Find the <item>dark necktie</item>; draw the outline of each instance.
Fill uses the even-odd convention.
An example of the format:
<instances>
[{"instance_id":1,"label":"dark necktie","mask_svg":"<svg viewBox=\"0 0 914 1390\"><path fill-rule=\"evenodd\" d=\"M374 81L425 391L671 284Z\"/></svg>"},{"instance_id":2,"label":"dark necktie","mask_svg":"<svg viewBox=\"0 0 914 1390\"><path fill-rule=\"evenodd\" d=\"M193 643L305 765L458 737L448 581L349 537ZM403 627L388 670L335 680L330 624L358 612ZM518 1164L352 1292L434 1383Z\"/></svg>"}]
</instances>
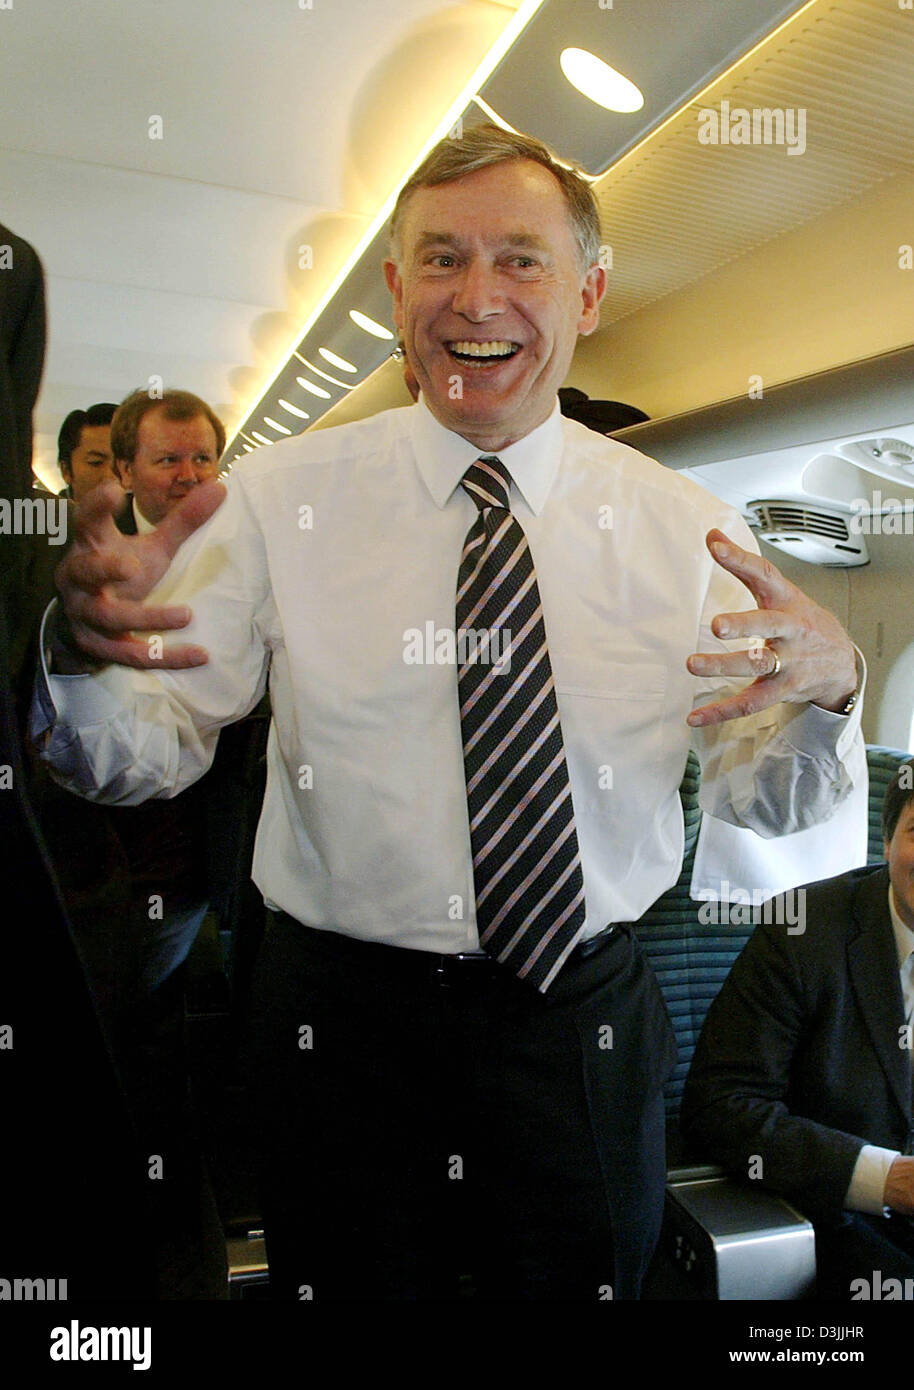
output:
<instances>
[{"instance_id":1,"label":"dark necktie","mask_svg":"<svg viewBox=\"0 0 914 1390\"><path fill-rule=\"evenodd\" d=\"M473 860L478 932L484 949L542 992L546 991L575 944L585 919L584 891L570 787L536 575L525 533L509 509L510 474L497 457L481 457L467 472L461 483L480 511L467 536L459 568L456 613L458 644L458 687Z\"/></svg>"}]
</instances>

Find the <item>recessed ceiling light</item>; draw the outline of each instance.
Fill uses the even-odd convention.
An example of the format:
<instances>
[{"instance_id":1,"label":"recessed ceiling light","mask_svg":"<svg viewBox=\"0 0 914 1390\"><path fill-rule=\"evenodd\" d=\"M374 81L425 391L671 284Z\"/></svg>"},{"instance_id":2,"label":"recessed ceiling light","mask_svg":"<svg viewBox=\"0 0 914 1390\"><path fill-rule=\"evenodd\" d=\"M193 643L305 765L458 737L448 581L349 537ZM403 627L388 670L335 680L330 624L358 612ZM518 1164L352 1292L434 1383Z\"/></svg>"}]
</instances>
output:
<instances>
[{"instance_id":1,"label":"recessed ceiling light","mask_svg":"<svg viewBox=\"0 0 914 1390\"><path fill-rule=\"evenodd\" d=\"M308 413L297 406L290 403L284 399L280 397L278 404L288 412L298 417L306 420L311 417Z\"/></svg>"},{"instance_id":2,"label":"recessed ceiling light","mask_svg":"<svg viewBox=\"0 0 914 1390\"><path fill-rule=\"evenodd\" d=\"M560 65L567 80L587 98L606 109L621 113L630 113L640 110L644 104L644 97L637 86L597 56L587 50L576 48L566 48L560 55Z\"/></svg>"},{"instance_id":3,"label":"recessed ceiling light","mask_svg":"<svg viewBox=\"0 0 914 1390\"><path fill-rule=\"evenodd\" d=\"M349 315L352 321L365 331L378 338L390 340L394 338L394 334L371 318L357 310L350 310Z\"/></svg>"},{"instance_id":4,"label":"recessed ceiling light","mask_svg":"<svg viewBox=\"0 0 914 1390\"><path fill-rule=\"evenodd\" d=\"M352 373L357 373L357 367L325 347L319 347L318 352L329 364L340 370Z\"/></svg>"},{"instance_id":5,"label":"recessed ceiling light","mask_svg":"<svg viewBox=\"0 0 914 1390\"><path fill-rule=\"evenodd\" d=\"M265 437L257 431L252 431L252 436L262 444L265 445L270 445L275 442Z\"/></svg>"},{"instance_id":6,"label":"recessed ceiling light","mask_svg":"<svg viewBox=\"0 0 914 1390\"><path fill-rule=\"evenodd\" d=\"M292 432L288 427L277 422L270 417L265 416L264 421L269 427L284 435L290 436Z\"/></svg>"},{"instance_id":7,"label":"recessed ceiling light","mask_svg":"<svg viewBox=\"0 0 914 1390\"><path fill-rule=\"evenodd\" d=\"M301 387L317 397L326 399L330 399L330 393L302 377L297 377L296 380Z\"/></svg>"}]
</instances>

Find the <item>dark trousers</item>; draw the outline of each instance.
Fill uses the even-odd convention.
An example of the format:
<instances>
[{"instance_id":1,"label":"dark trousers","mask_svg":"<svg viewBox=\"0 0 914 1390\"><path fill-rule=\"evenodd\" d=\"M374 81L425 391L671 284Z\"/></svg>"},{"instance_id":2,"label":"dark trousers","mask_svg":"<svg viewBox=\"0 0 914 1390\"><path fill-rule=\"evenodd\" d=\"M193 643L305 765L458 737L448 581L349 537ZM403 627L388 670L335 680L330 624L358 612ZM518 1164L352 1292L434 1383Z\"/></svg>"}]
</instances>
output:
<instances>
[{"instance_id":1,"label":"dark trousers","mask_svg":"<svg viewBox=\"0 0 914 1390\"><path fill-rule=\"evenodd\" d=\"M910 1296L914 1285L914 1222L894 1214L888 1218L848 1212L838 1225L816 1227L817 1297L824 1300L845 1301L861 1296L860 1279L868 1286L870 1300ZM898 1281L897 1287L886 1283L890 1280Z\"/></svg>"},{"instance_id":2,"label":"dark trousers","mask_svg":"<svg viewBox=\"0 0 914 1390\"><path fill-rule=\"evenodd\" d=\"M276 913L264 942L256 984L251 1074L260 1114L262 1193L272 1292L279 1298L450 1298L461 1285L484 1298L635 1298L659 1230L665 1174L662 1087L676 1056L672 1031L657 984L630 930L621 927L592 955L573 955L545 997L489 960L463 962L314 931Z\"/></svg>"}]
</instances>

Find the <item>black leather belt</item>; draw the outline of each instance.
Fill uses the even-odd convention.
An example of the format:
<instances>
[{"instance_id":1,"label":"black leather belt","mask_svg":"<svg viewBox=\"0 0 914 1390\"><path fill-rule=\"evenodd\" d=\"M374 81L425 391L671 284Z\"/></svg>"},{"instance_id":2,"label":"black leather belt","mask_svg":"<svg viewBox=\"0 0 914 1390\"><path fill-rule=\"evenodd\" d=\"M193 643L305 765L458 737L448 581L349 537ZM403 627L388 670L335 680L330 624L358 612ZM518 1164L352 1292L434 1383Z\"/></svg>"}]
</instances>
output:
<instances>
[{"instance_id":1,"label":"black leather belt","mask_svg":"<svg viewBox=\"0 0 914 1390\"><path fill-rule=\"evenodd\" d=\"M444 953L419 952L385 943L368 942L331 931L307 927L281 910L271 910L271 918L280 923L285 923L305 934L319 949L345 956L351 955L355 961L371 958L421 973L424 966L431 982L444 986L480 984L484 979L504 977L505 969L494 957L484 952ZM569 959L586 959L606 945L617 931L617 924L611 924L595 935L575 947Z\"/></svg>"},{"instance_id":2,"label":"black leather belt","mask_svg":"<svg viewBox=\"0 0 914 1390\"><path fill-rule=\"evenodd\" d=\"M579 944L572 953L580 958L586 958L593 954L604 946L616 931L616 924L610 924L594 936Z\"/></svg>"},{"instance_id":3,"label":"black leather belt","mask_svg":"<svg viewBox=\"0 0 914 1390\"><path fill-rule=\"evenodd\" d=\"M496 975L505 969L495 958L485 953L475 952L469 953L439 954L433 957L432 977L443 986L480 979L487 974ZM600 932L576 946L570 958L586 959L607 944L615 931L615 924L611 924Z\"/></svg>"}]
</instances>

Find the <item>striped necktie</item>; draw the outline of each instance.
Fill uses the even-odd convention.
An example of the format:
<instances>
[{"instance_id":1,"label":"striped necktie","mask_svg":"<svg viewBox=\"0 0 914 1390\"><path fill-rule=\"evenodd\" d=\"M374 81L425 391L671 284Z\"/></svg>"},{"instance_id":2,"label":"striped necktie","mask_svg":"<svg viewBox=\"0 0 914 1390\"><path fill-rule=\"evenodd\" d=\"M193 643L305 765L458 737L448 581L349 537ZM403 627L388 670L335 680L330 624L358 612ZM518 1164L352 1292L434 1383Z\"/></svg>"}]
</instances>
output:
<instances>
[{"instance_id":1,"label":"striped necktie","mask_svg":"<svg viewBox=\"0 0 914 1390\"><path fill-rule=\"evenodd\" d=\"M480 511L467 536L460 563L456 609L458 648L458 685L475 886L477 922L481 947L543 993L547 990L576 943L585 919L584 891L570 787L536 574L526 536L509 509L510 474L497 457L481 457L467 472L461 483Z\"/></svg>"}]
</instances>

